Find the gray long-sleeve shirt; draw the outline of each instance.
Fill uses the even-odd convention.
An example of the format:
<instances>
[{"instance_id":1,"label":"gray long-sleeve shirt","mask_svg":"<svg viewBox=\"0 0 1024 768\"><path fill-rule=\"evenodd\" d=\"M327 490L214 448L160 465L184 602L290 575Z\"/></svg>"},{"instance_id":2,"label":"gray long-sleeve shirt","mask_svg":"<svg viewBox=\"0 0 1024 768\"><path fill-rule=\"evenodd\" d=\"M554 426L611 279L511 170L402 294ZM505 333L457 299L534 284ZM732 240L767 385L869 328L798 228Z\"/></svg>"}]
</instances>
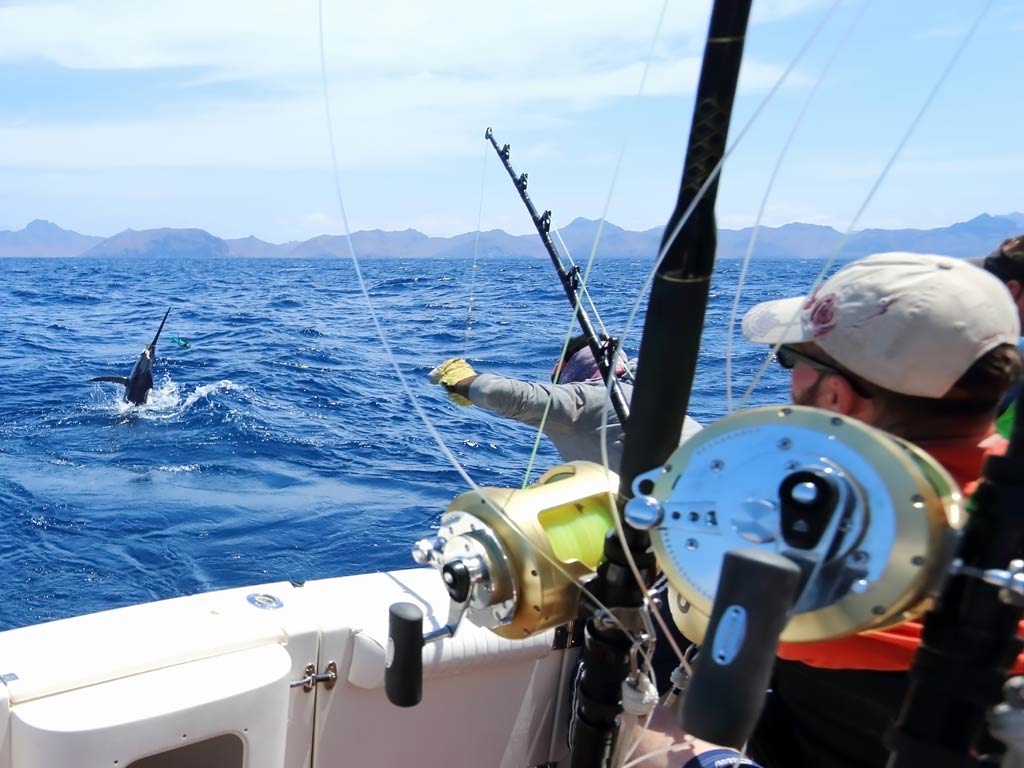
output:
<instances>
[{"instance_id":1,"label":"gray long-sleeve shirt","mask_svg":"<svg viewBox=\"0 0 1024 768\"><path fill-rule=\"evenodd\" d=\"M551 402L543 432L552 442L564 461L583 460L601 463L601 427L604 411L608 411L607 431L609 467L617 472L621 461L624 433L615 411L607 400L605 385L598 383L552 384L520 381L490 374L480 374L468 388L469 399L476 405L503 416L534 427L540 426L548 398ZM702 428L696 421L686 415L682 435L683 442ZM627 403L631 398L633 385L622 383L622 390Z\"/></svg>"}]
</instances>

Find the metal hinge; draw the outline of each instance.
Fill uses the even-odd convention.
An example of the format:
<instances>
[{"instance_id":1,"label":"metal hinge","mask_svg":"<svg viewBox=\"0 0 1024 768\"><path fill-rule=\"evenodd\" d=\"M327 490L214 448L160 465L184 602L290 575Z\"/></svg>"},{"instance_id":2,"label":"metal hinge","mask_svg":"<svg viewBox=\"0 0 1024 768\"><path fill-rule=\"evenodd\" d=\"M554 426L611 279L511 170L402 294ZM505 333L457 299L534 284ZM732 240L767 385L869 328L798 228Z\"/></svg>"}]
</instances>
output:
<instances>
[{"instance_id":1,"label":"metal hinge","mask_svg":"<svg viewBox=\"0 0 1024 768\"><path fill-rule=\"evenodd\" d=\"M325 674L317 674L317 670L315 664L311 663L306 666L304 670L305 675L302 679L290 683L291 688L302 687L304 691L309 692L313 690L318 683L324 683L325 689L329 690L333 689L337 681L337 666L334 661L330 661L327 665Z\"/></svg>"}]
</instances>

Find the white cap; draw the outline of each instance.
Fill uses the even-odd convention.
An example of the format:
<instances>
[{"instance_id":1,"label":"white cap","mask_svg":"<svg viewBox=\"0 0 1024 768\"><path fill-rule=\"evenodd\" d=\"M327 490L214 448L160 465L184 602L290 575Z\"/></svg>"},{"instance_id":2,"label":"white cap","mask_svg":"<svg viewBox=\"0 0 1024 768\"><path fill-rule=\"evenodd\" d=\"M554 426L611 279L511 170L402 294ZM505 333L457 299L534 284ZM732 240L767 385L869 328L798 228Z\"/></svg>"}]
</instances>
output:
<instances>
[{"instance_id":1,"label":"white cap","mask_svg":"<svg viewBox=\"0 0 1024 768\"><path fill-rule=\"evenodd\" d=\"M743 319L743 334L754 343L789 344L813 342L842 366L867 381L894 392L933 398L943 397L975 361L1000 344L1018 344L1020 332L1018 313L1010 293L999 279L965 261L943 256L893 252L873 255L847 264L821 285L812 296L765 302L754 306Z\"/></svg>"}]
</instances>

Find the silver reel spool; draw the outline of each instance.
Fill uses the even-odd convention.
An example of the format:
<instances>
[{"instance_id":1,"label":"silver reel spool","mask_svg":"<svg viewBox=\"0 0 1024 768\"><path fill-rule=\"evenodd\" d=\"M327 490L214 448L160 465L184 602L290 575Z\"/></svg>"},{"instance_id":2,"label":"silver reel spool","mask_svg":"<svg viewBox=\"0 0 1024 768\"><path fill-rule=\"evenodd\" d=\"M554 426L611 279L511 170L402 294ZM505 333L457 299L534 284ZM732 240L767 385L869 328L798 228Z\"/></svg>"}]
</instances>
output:
<instances>
[{"instance_id":1,"label":"silver reel spool","mask_svg":"<svg viewBox=\"0 0 1024 768\"><path fill-rule=\"evenodd\" d=\"M654 552L669 581L672 613L682 632L689 640L700 643L707 628L723 556L731 549L752 548L783 554L802 570L801 592L780 640L790 642L822 641L901 623L924 612L947 573L963 514L958 486L936 461L913 445L852 419L805 406L756 408L716 422L679 447L664 467L638 476L633 485L635 496L626 507L626 520L635 527L650 529Z\"/></svg>"}]
</instances>

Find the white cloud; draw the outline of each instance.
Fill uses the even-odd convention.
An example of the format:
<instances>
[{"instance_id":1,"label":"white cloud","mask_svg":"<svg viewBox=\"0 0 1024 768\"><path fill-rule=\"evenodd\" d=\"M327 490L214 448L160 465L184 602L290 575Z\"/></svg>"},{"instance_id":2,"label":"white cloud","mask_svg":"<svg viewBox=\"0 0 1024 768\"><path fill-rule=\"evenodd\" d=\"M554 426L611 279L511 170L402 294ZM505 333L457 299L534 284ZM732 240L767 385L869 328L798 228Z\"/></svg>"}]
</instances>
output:
<instances>
[{"instance_id":1,"label":"white cloud","mask_svg":"<svg viewBox=\"0 0 1024 768\"><path fill-rule=\"evenodd\" d=\"M327 158L326 129L321 93L317 1L282 3L278 0L75 0L0 7L0 60L48 61L66 68L110 71L113 79L123 70L161 70L178 77L180 90L199 83L245 81L252 96L177 103L172 114L166 104L130 105L104 118L15 119L0 123L0 165L24 168L85 168L195 166L277 168L323 167ZM324 1L324 38L340 164L400 163L419 156L438 158L462 155L487 124L520 131L552 125L632 96L637 91L661 5L660 0L632 3L615 0L526 0L503 7L450 0L419 3L408 0L377 0L373 5ZM691 94L696 82L709 1L669 5L645 91L655 97ZM776 81L782 66L747 60L741 88L762 91ZM767 20L804 11L821 0L777 0L758 12Z\"/></svg>"},{"instance_id":2,"label":"white cloud","mask_svg":"<svg viewBox=\"0 0 1024 768\"><path fill-rule=\"evenodd\" d=\"M479 75L523 73L530 76L617 68L646 56L661 7L661 0L626 3L616 0L523 0L497 8L493 4L443 0L422 3L409 0L378 0L372 4L324 1L324 37L328 63L334 72L362 77L364 72L387 78L428 72L472 78ZM44 59L68 68L111 69L199 68L210 77L237 79L319 72L318 7L316 0L286 3L275 0L146 0L78 0L74 2L42 2L0 8L0 59ZM661 32L661 46L690 55L700 54L707 23L708 0L669 5ZM754 19L773 21L822 4L821 0L779 0L759 3Z\"/></svg>"},{"instance_id":3,"label":"white cloud","mask_svg":"<svg viewBox=\"0 0 1024 768\"><path fill-rule=\"evenodd\" d=\"M253 77L300 72L315 73L319 68L317 2L285 3L272 0L227 0L121 1L82 0L73 2L31 4L0 8L0 58L42 58L67 67L91 69L141 69L163 67L196 67L210 69L224 77ZM536 68L556 60L589 63L612 58L640 44L645 49L653 30L659 4L629 5L611 1L549 3L527 0L497 10L491 5L441 0L420 4L405 0L380 0L372 4L325 2L325 46L332 65L345 72L371 71L388 76L420 71L471 73L483 65L491 69ZM703 26L706 9L690 8L686 14L669 14L665 37L691 35Z\"/></svg>"},{"instance_id":4,"label":"white cloud","mask_svg":"<svg viewBox=\"0 0 1024 768\"><path fill-rule=\"evenodd\" d=\"M341 165L403 162L418 157L453 157L477 152L475 139L491 124L521 130L541 127L634 95L641 75L641 64L629 64L619 69L539 78L523 77L503 81L493 78L472 80L426 74L402 79L367 78L357 82L341 77L330 80L333 124ZM21 120L0 124L0 165L9 167L82 168L193 166L280 168L323 167L328 159L327 131L322 94L315 89L255 103L225 101L172 114L144 115L132 118L36 123ZM661 96L692 93L699 62L688 58L656 63L648 80L647 94ZM749 62L744 71L744 89L765 90L781 73L780 67Z\"/></svg>"},{"instance_id":5,"label":"white cloud","mask_svg":"<svg viewBox=\"0 0 1024 768\"><path fill-rule=\"evenodd\" d=\"M309 55L295 55L301 51L316 51L316 20L308 1L283 14L284 4L263 2L229 2L203 3L186 0L179 2L109 2L82 0L78 2L39 3L0 8L0 57L10 59L43 59L68 68L91 69L148 69L166 67L207 67L239 75L295 72L310 69Z\"/></svg>"},{"instance_id":6,"label":"white cloud","mask_svg":"<svg viewBox=\"0 0 1024 768\"><path fill-rule=\"evenodd\" d=\"M639 150L645 141L661 148L672 124L684 135L703 46L709 0L670 3L641 106L633 105L662 0L565 0L555 3L527 0L502 7L445 0L424 3L384 0L370 4L325 0L325 42L336 145L343 178L382 178L394 187L415 162L426 192L398 213L370 205L374 193L392 199L386 183L372 193L364 183L353 197L353 226L417 225L429 231L450 228L428 204L430 174L459 157L464 178L480 172L464 170L482 154L482 131L489 124L515 145L516 163L532 173L547 206L597 216L606 194L590 188L610 174L627 113L641 111L631 150L652 165L617 192L622 215L648 227L661 211L646 200L677 181L681 139L653 161ZM226 209L230 186L245 188L234 171L328 172L330 164L322 99L316 0L283 3L278 0L146 0L85 0L0 6L0 62L15 61L24 67L41 60L66 68L90 70L90 83L108 77L113 84L125 72L159 72L161 88L179 87L173 103L130 104L99 117L76 116L72 109L8 111L0 121L0 166L24 172L82 171L83 177L121 170L127 177L144 179L146 169L177 172L181 191L193 179L223 178ZM758 0L753 19L773 42L747 51L740 91L759 95L775 82L811 23L832 0ZM315 199L275 202L291 225L304 229L338 230L337 215L314 216L332 203ZM843 171L839 153L817 172L856 181L871 173L862 163ZM568 157L582 152L566 134L591 137L584 159ZM216 89L195 89L204 99L187 101L192 85L220 83ZM798 70L789 84L802 87L810 80ZM787 29L780 21L804 14L808 16ZM588 181L558 184L573 172ZM752 102L741 99L738 114L747 113ZM475 189L466 211L476 212ZM807 209L804 220L821 214Z\"/></svg>"},{"instance_id":7,"label":"white cloud","mask_svg":"<svg viewBox=\"0 0 1024 768\"><path fill-rule=\"evenodd\" d=\"M75 116L0 123L0 166L23 168L95 168L196 166L274 168L324 168L328 152L319 59L316 0L288 3L277 0L80 0L0 6L0 60L48 60L63 68L107 71L158 70L180 77L180 89L200 83L246 81L259 96L176 102L174 114L160 101L149 106L126 104L118 116L86 120ZM522 131L605 107L637 92L661 1L576 0L554 3L526 0L505 6L449 0L421 3L404 0L380 0L371 5L325 1L325 44L340 165L396 164L418 157L457 157L477 150L475 139L487 124ZM693 93L710 2L670 4L644 91L651 97ZM743 68L743 89L764 90L776 80L782 68L748 59ZM759 11L765 19L801 12L815 2L780 0Z\"/></svg>"}]
</instances>

